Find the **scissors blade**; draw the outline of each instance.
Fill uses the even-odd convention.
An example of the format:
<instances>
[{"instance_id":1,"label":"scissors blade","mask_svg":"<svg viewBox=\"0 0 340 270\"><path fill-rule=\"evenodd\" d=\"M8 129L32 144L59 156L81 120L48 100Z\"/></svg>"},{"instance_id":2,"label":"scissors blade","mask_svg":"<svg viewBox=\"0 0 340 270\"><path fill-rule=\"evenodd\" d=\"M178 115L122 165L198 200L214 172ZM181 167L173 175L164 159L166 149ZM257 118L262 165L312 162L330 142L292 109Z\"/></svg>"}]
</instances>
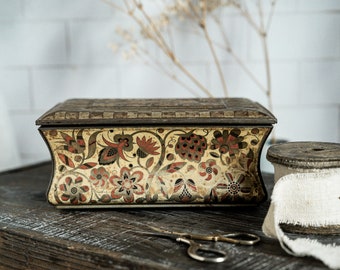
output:
<instances>
[{"instance_id":1,"label":"scissors blade","mask_svg":"<svg viewBox=\"0 0 340 270\"><path fill-rule=\"evenodd\" d=\"M191 235L187 233L184 233L172 231L167 230L152 226L148 226L148 228L149 228L155 232L168 235L171 235L176 238L177 237L183 237L188 238L189 238L189 240Z\"/></svg>"},{"instance_id":2,"label":"scissors blade","mask_svg":"<svg viewBox=\"0 0 340 270\"><path fill-rule=\"evenodd\" d=\"M174 239L181 237L194 240L208 241L219 242L226 242L234 244L247 245L249 246L254 245L260 241L260 237L257 235L249 233L240 232L220 234L200 234L184 233L166 230L152 226L146 226L154 232L149 232L149 235L152 235L161 237L165 237L169 238Z\"/></svg>"}]
</instances>

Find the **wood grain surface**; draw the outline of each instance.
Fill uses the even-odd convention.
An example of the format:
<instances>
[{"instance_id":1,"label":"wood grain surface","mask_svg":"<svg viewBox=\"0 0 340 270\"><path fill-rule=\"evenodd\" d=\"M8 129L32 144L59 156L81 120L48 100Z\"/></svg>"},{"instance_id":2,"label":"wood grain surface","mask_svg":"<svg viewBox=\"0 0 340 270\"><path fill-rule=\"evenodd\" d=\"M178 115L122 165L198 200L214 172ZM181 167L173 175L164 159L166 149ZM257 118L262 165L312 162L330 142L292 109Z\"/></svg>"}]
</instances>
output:
<instances>
[{"instance_id":1,"label":"wood grain surface","mask_svg":"<svg viewBox=\"0 0 340 270\"><path fill-rule=\"evenodd\" d=\"M262 223L269 206L269 201L257 207L227 208L191 208L133 209L59 210L50 205L46 201L45 195L51 172L51 163L44 163L36 166L21 169L0 174L0 269L262 269L327 269L322 263L311 258L299 258L290 256L283 251L276 240L265 237L261 230ZM186 255L187 245L170 240L138 234L138 231L147 230L147 225L173 230L207 234L239 231L255 233L261 236L261 242L252 247L235 245L226 243L210 243L215 247L224 249L229 255L229 259L222 263L204 263L196 261ZM272 186L272 175L265 175L265 182L270 194Z\"/></svg>"}]
</instances>

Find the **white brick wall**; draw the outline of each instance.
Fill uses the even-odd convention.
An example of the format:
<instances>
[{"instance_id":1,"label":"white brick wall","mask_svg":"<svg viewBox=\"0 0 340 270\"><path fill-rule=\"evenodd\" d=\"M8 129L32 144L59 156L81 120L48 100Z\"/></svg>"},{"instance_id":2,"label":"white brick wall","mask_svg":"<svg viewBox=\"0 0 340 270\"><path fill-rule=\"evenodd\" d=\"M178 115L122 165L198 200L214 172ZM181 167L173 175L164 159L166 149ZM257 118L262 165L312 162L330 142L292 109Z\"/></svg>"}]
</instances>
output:
<instances>
[{"instance_id":1,"label":"white brick wall","mask_svg":"<svg viewBox=\"0 0 340 270\"><path fill-rule=\"evenodd\" d=\"M312 59L333 58L339 56L339 44L340 22L340 13L322 12L319 13L309 12L304 13L296 12L283 13L277 12L273 21L269 37L270 54L273 60L277 60ZM250 47L251 58L259 59L258 54L258 39L252 35L251 43L254 45Z\"/></svg>"},{"instance_id":2,"label":"white brick wall","mask_svg":"<svg viewBox=\"0 0 340 270\"><path fill-rule=\"evenodd\" d=\"M66 20L83 19L112 18L113 10L109 8L103 1L91 0L71 0L73 1L65 0L23 0L22 3L24 7L23 8L25 12L24 16L27 18L40 20L43 19L48 19L46 20L55 19ZM3 0L3 2L12 2L7 0Z\"/></svg>"},{"instance_id":3,"label":"white brick wall","mask_svg":"<svg viewBox=\"0 0 340 270\"><path fill-rule=\"evenodd\" d=\"M70 98L75 98L80 97L84 98L109 97L121 97L121 89L118 74L118 69L114 67L107 67L103 66L91 67L84 66L74 67L69 67L57 67L53 68L49 67L37 68L33 70L32 78L34 85L32 93L33 99L34 109L46 111L56 104Z\"/></svg>"},{"instance_id":4,"label":"white brick wall","mask_svg":"<svg viewBox=\"0 0 340 270\"><path fill-rule=\"evenodd\" d=\"M156 70L148 67L140 61L124 61L121 56L113 53L108 46L116 39L115 30L117 25L132 24L101 0L0 0L0 95L7 108L7 112L0 116L4 125L12 125L15 134L10 135L6 128L0 132L0 143L10 136L16 143L12 150L19 149L22 165L35 163L50 158L47 148L37 131L35 120L50 107L66 99L76 97L129 97L192 97L193 95ZM340 142L340 0L278 0L269 38L269 46L272 63L272 73L274 112L279 122L276 126L276 136L291 140L310 140ZM183 57L192 73L199 76L202 82L209 86L216 97L223 95L216 71L209 57L206 44L198 43L194 37L186 34L179 34L174 44L177 54ZM231 32L231 42L237 49L237 53L263 83L265 79L262 51L256 35L235 11L225 13L225 20ZM231 96L245 96L258 101L266 105L266 99L256 85L229 56L222 52L217 53L223 61L223 67ZM150 49L161 61L165 58L150 45ZM6 149L3 141L0 150ZM214 38L220 38L216 31Z\"/></svg>"},{"instance_id":5,"label":"white brick wall","mask_svg":"<svg viewBox=\"0 0 340 270\"><path fill-rule=\"evenodd\" d=\"M1 43L0 44L0 57L2 65L13 66L11 65L20 66L55 65L67 63L65 35L65 25L61 22L53 21L46 21L42 22L38 21L10 20L0 22Z\"/></svg>"}]
</instances>

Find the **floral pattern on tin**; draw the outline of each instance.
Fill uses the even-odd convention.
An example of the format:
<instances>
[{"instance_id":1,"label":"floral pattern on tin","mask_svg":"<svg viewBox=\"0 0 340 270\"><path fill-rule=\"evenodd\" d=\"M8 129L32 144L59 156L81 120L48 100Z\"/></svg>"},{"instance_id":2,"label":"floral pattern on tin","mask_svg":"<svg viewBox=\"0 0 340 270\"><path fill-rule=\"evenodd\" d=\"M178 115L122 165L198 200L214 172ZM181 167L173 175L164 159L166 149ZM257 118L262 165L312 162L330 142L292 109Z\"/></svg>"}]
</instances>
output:
<instances>
[{"instance_id":1,"label":"floral pattern on tin","mask_svg":"<svg viewBox=\"0 0 340 270\"><path fill-rule=\"evenodd\" d=\"M237 128L235 128L231 130L223 130L222 132L218 130L214 131L213 135L214 139L212 140L211 149L213 150L218 149L221 155L226 154L228 153L230 157L235 157L237 153L238 154L241 149L245 149L248 145L248 143L244 141L244 137L240 136L241 132L241 130Z\"/></svg>"},{"instance_id":2,"label":"floral pattern on tin","mask_svg":"<svg viewBox=\"0 0 340 270\"><path fill-rule=\"evenodd\" d=\"M68 202L75 205L88 202L89 198L90 188L87 184L84 183L84 180L82 176L75 176L71 175L73 176L67 176L63 179L62 180L60 185L59 186L59 190L61 191L61 195L60 198L62 202L67 203Z\"/></svg>"},{"instance_id":3,"label":"floral pattern on tin","mask_svg":"<svg viewBox=\"0 0 340 270\"><path fill-rule=\"evenodd\" d=\"M114 136L114 138L113 143L104 137L102 138L103 140L107 146L100 151L99 156L98 163L102 165L108 165L120 160L120 159L127 160L125 156L125 152L127 151L131 151L133 147L133 140L131 135L119 134L118 134Z\"/></svg>"},{"instance_id":4,"label":"floral pattern on tin","mask_svg":"<svg viewBox=\"0 0 340 270\"><path fill-rule=\"evenodd\" d=\"M149 155L159 155L160 153L156 151L161 147L159 146L157 146L155 141L152 140L152 138L146 139L145 135L141 138L137 137L137 138L136 142L139 147L137 151L137 155L142 158L144 158L148 156Z\"/></svg>"},{"instance_id":5,"label":"floral pattern on tin","mask_svg":"<svg viewBox=\"0 0 340 270\"><path fill-rule=\"evenodd\" d=\"M114 199L119 199L122 197L126 203L130 203L134 201L134 194L139 195L144 193L144 189L140 184L139 182L143 179L143 174L141 171L137 171L131 172L130 168L123 167L120 171L120 175L114 175L110 177L110 182L113 184L114 188L111 192L111 197Z\"/></svg>"},{"instance_id":6,"label":"floral pattern on tin","mask_svg":"<svg viewBox=\"0 0 340 270\"><path fill-rule=\"evenodd\" d=\"M217 187L217 189L221 189L225 191L225 193L221 196L221 200L224 201L242 201L245 196L251 192L251 187L249 183L248 178L244 175L242 174L238 175L236 179L234 179L234 176L230 173L225 173L224 175L226 179L226 183L220 184Z\"/></svg>"},{"instance_id":7,"label":"floral pattern on tin","mask_svg":"<svg viewBox=\"0 0 340 270\"><path fill-rule=\"evenodd\" d=\"M208 159L206 162L202 162L198 165L198 169L199 175L205 179L207 181L209 181L219 174L220 170L220 168L217 164L216 160L212 159Z\"/></svg>"},{"instance_id":8,"label":"floral pattern on tin","mask_svg":"<svg viewBox=\"0 0 340 270\"><path fill-rule=\"evenodd\" d=\"M139 130L132 128L98 128L53 130L45 133L54 154L56 173L53 181L55 204L69 204L73 205L82 204L181 203L224 203L247 202L261 200L265 195L258 171L258 155L261 140L265 137L267 130L260 128L203 128L199 129L179 128L175 129L167 128L147 128Z\"/></svg>"},{"instance_id":9,"label":"floral pattern on tin","mask_svg":"<svg viewBox=\"0 0 340 270\"><path fill-rule=\"evenodd\" d=\"M189 132L184 134L178 135L178 139L176 144L175 149L176 154L180 156L183 159L190 160L188 161L200 162L203 155L204 155L205 151L207 148L207 142L205 137L197 134L192 131Z\"/></svg>"},{"instance_id":10,"label":"floral pattern on tin","mask_svg":"<svg viewBox=\"0 0 340 270\"><path fill-rule=\"evenodd\" d=\"M94 186L101 187L105 187L107 183L110 176L109 172L103 167L98 167L100 168L95 168L91 170L89 178L91 182Z\"/></svg>"}]
</instances>

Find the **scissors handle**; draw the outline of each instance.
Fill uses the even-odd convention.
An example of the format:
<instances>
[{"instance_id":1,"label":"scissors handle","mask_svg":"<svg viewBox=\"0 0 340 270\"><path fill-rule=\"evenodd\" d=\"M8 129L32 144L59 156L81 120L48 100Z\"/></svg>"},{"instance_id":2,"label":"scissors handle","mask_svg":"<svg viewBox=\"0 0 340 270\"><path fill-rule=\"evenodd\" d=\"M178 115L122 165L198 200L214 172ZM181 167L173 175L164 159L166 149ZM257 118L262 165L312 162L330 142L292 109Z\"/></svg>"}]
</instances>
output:
<instances>
[{"instance_id":1,"label":"scissors handle","mask_svg":"<svg viewBox=\"0 0 340 270\"><path fill-rule=\"evenodd\" d=\"M227 234L218 236L220 237L218 240L236 244L252 246L260 241L260 237L254 234L248 233L231 233Z\"/></svg>"},{"instance_id":2,"label":"scissors handle","mask_svg":"<svg viewBox=\"0 0 340 270\"><path fill-rule=\"evenodd\" d=\"M177 240L176 241L185 243L189 245L189 247L187 250L187 252L190 257L199 261L206 262L212 262L217 263L225 261L227 258L227 253L221 250L215 249L205 245L200 244L192 240L188 239L184 237L179 237L175 239ZM207 254L207 256L204 256L198 254L199 251L203 251L204 254Z\"/></svg>"}]
</instances>

